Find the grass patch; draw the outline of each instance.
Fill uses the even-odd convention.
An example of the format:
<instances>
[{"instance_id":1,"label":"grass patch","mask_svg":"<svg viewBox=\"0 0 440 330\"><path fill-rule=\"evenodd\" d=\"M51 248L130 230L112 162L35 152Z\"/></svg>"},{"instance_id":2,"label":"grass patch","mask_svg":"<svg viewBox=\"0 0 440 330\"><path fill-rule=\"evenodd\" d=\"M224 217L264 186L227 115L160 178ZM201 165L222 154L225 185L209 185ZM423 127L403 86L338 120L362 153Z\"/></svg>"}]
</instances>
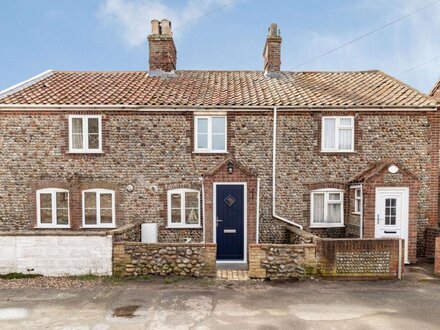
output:
<instances>
[{"instance_id":1,"label":"grass patch","mask_svg":"<svg viewBox=\"0 0 440 330\"><path fill-rule=\"evenodd\" d=\"M9 280L14 279L19 279L34 278L43 276L40 274L33 274L15 273L7 273L9 274L4 274L0 275L0 279L5 279Z\"/></svg>"},{"instance_id":2,"label":"grass patch","mask_svg":"<svg viewBox=\"0 0 440 330\"><path fill-rule=\"evenodd\" d=\"M101 276L90 274L86 274L82 275L70 276L71 280L72 279L87 281L103 279L106 276Z\"/></svg>"},{"instance_id":3,"label":"grass patch","mask_svg":"<svg viewBox=\"0 0 440 330\"><path fill-rule=\"evenodd\" d=\"M165 277L163 281L165 284L169 284L176 283L182 281L186 279L188 279L188 277L184 276L179 276L175 275L177 276L169 276Z\"/></svg>"}]
</instances>

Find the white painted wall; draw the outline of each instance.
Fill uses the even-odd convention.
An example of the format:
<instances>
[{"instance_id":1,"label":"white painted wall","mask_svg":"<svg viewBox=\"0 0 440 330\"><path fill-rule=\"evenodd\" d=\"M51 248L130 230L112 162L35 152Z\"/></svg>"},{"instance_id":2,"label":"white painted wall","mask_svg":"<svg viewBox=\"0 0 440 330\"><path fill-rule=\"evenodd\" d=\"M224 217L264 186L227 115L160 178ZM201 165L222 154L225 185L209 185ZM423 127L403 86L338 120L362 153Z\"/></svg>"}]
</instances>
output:
<instances>
[{"instance_id":1,"label":"white painted wall","mask_svg":"<svg viewBox=\"0 0 440 330\"><path fill-rule=\"evenodd\" d=\"M0 236L0 273L4 274L13 272L42 274L48 276L79 275L85 274L104 275L112 275L112 236L47 236Z\"/></svg>"}]
</instances>

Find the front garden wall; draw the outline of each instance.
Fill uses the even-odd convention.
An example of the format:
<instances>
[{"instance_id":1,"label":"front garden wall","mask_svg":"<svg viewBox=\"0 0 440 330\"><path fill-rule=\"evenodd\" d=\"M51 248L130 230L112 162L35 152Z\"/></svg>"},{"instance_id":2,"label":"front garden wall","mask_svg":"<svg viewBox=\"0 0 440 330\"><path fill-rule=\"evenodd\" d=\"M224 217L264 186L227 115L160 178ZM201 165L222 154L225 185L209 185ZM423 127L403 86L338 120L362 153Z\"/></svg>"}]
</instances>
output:
<instances>
[{"instance_id":1,"label":"front garden wall","mask_svg":"<svg viewBox=\"0 0 440 330\"><path fill-rule=\"evenodd\" d=\"M398 278L399 260L399 244L403 245L403 241L398 239L322 239L317 244L316 248L319 272L321 277L326 277L354 279L370 279L374 278L381 279L394 279ZM403 269L403 247L401 264Z\"/></svg>"},{"instance_id":2,"label":"front garden wall","mask_svg":"<svg viewBox=\"0 0 440 330\"><path fill-rule=\"evenodd\" d=\"M162 276L169 275L175 275L199 277L214 277L216 274L216 244L174 244L170 243L162 244L152 244L133 242L115 242L113 246L113 271L114 275L127 277L131 276L150 275L158 275Z\"/></svg>"}]
</instances>

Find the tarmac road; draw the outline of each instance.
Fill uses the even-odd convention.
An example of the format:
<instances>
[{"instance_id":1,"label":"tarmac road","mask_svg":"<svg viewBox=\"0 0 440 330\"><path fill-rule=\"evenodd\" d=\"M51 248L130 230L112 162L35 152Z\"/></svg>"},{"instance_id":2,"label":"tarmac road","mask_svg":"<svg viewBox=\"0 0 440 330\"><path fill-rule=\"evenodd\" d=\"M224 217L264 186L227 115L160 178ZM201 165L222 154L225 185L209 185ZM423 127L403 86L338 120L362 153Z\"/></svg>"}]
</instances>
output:
<instances>
[{"instance_id":1,"label":"tarmac road","mask_svg":"<svg viewBox=\"0 0 440 330\"><path fill-rule=\"evenodd\" d=\"M66 289L20 288L0 290L0 329L207 329L380 329L440 329L440 280L357 282L316 281L292 282L259 282L229 283L212 280L181 280L167 284L161 278L147 281L126 283L99 287Z\"/></svg>"}]
</instances>

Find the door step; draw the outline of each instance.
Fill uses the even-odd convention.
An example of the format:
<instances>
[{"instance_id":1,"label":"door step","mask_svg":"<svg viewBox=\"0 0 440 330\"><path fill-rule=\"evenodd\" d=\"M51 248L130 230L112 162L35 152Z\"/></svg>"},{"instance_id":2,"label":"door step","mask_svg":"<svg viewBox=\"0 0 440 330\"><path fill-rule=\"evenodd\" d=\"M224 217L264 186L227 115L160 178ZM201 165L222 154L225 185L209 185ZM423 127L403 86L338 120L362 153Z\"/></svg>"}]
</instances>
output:
<instances>
[{"instance_id":1,"label":"door step","mask_svg":"<svg viewBox=\"0 0 440 330\"><path fill-rule=\"evenodd\" d=\"M239 281L245 281L249 280L249 271L247 270L233 269L235 270L229 269L219 269L221 270L217 270L217 280Z\"/></svg>"}]
</instances>

